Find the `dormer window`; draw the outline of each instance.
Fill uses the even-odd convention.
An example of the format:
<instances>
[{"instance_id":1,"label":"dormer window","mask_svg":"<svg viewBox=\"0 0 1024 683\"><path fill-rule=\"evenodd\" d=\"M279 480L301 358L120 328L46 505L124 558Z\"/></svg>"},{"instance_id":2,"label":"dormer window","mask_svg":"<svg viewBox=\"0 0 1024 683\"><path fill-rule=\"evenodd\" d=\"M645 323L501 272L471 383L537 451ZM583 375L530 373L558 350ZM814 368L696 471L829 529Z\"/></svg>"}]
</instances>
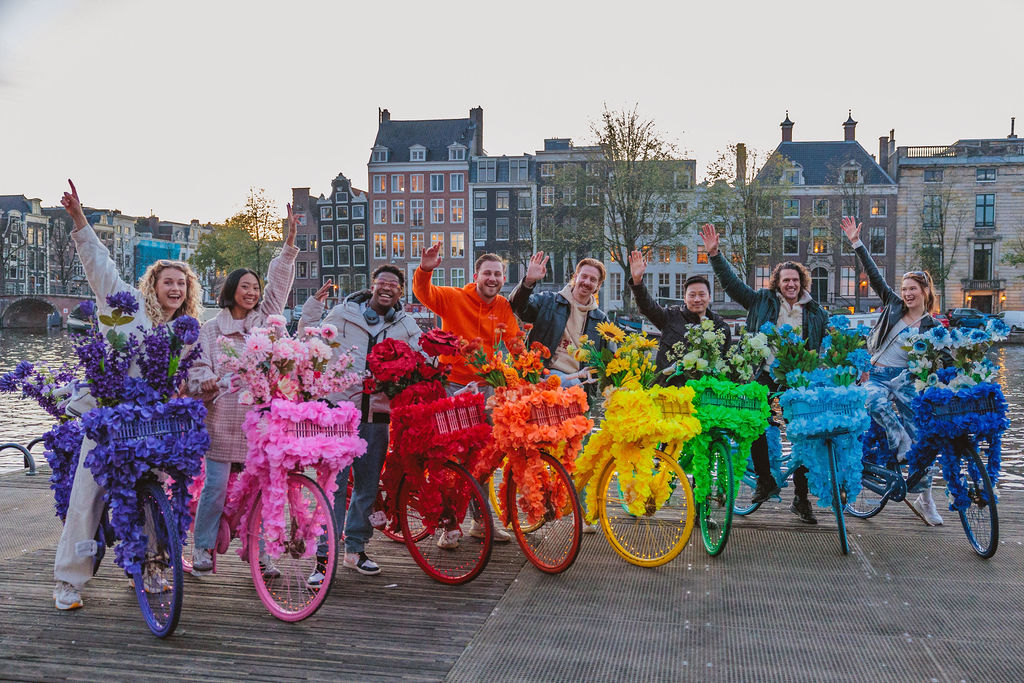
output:
<instances>
[{"instance_id":1,"label":"dormer window","mask_svg":"<svg viewBox=\"0 0 1024 683\"><path fill-rule=\"evenodd\" d=\"M426 160L426 148L422 145L414 145L410 147L410 161L417 162L421 162Z\"/></svg>"},{"instance_id":2,"label":"dormer window","mask_svg":"<svg viewBox=\"0 0 1024 683\"><path fill-rule=\"evenodd\" d=\"M378 146L373 148L372 153L372 162L388 162L388 147Z\"/></svg>"},{"instance_id":3,"label":"dormer window","mask_svg":"<svg viewBox=\"0 0 1024 683\"><path fill-rule=\"evenodd\" d=\"M462 161L466 159L467 148L462 145L454 144L448 147L449 151L449 160L454 161Z\"/></svg>"},{"instance_id":4,"label":"dormer window","mask_svg":"<svg viewBox=\"0 0 1024 683\"><path fill-rule=\"evenodd\" d=\"M784 180L787 184L796 185L804 185L803 171L801 166L797 165L784 171Z\"/></svg>"},{"instance_id":5,"label":"dormer window","mask_svg":"<svg viewBox=\"0 0 1024 683\"><path fill-rule=\"evenodd\" d=\"M853 161L842 168L842 184L847 185L852 185L861 184L863 180L860 166Z\"/></svg>"}]
</instances>

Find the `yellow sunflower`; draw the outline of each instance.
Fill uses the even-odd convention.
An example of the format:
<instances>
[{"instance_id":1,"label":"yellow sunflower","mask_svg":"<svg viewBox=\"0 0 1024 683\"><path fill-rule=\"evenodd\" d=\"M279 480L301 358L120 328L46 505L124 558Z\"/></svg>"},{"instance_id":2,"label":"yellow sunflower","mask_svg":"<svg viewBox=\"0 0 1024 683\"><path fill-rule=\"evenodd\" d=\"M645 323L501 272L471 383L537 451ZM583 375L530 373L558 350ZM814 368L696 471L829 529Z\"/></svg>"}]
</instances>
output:
<instances>
[{"instance_id":1,"label":"yellow sunflower","mask_svg":"<svg viewBox=\"0 0 1024 683\"><path fill-rule=\"evenodd\" d=\"M613 323L606 321L596 324L596 328L599 334L609 341L621 342L626 336L624 331Z\"/></svg>"}]
</instances>

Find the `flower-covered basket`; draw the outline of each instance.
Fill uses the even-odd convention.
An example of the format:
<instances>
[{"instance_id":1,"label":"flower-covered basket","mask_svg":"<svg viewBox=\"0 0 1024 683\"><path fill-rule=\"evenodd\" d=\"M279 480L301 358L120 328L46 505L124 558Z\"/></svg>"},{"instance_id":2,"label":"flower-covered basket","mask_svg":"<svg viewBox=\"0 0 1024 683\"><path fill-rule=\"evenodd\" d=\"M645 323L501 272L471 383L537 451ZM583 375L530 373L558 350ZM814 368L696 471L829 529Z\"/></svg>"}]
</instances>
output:
<instances>
[{"instance_id":1,"label":"flower-covered basket","mask_svg":"<svg viewBox=\"0 0 1024 683\"><path fill-rule=\"evenodd\" d=\"M296 402L275 398L268 404L248 412L243 425L248 444L245 469L229 494L225 512L229 516L258 492L262 491L262 518L267 552L274 558L282 554L285 529L284 503L288 500L292 517L299 521L301 534L309 554L315 552L319 531L327 523L327 519L314 519L307 505L291 498L301 493L287 487L288 473L315 468L317 482L331 501L337 488L337 474L366 452L366 442L358 436L360 412L352 403L343 402L334 407L319 401ZM247 529L249 511L244 509L240 528ZM325 512L317 506L317 515Z\"/></svg>"},{"instance_id":2,"label":"flower-covered basket","mask_svg":"<svg viewBox=\"0 0 1024 683\"><path fill-rule=\"evenodd\" d=\"M659 507L670 497L671 489L665 477L654 475L654 458L662 446L665 452L673 455L679 452L685 443L701 432L701 425L694 413L694 390L689 387L656 387L643 390L615 390L606 398L605 414L600 431L592 436L576 463L576 488L586 488L586 520L592 524L598 513L598 498L600 494L595 483L609 455L615 459L625 499L632 501L627 508L633 515L640 515L649 499Z\"/></svg>"},{"instance_id":3,"label":"flower-covered basket","mask_svg":"<svg viewBox=\"0 0 1024 683\"><path fill-rule=\"evenodd\" d=\"M986 441L987 471L994 488L1000 475L1002 434L1009 426L1007 415L1008 404L999 385L986 382L955 390L941 387L932 387L925 390L912 401L917 429L917 438L907 457L910 464L910 474L928 468L937 456L951 495L953 508L959 511L966 510L971 504L959 473L959 459L955 442L973 435ZM985 489L979 489L979 494L985 496ZM973 469L974 465L968 460L968 468Z\"/></svg>"},{"instance_id":4,"label":"flower-covered basket","mask_svg":"<svg viewBox=\"0 0 1024 683\"><path fill-rule=\"evenodd\" d=\"M822 384L790 389L781 395L780 402L787 425L786 433L793 446L792 453L795 462L801 463L809 469L808 482L810 490L818 499L818 506L832 506L831 475L825 439L831 440L836 458L836 483L839 490L846 491L848 503L854 501L861 490L862 464L862 449L860 437L869 428L870 420L865 405L867 394L865 389L856 385L834 386Z\"/></svg>"},{"instance_id":5,"label":"flower-covered basket","mask_svg":"<svg viewBox=\"0 0 1024 683\"><path fill-rule=\"evenodd\" d=\"M539 456L542 450L558 459L570 474L575 470L575 462L585 436L590 433L594 423L585 416L588 408L586 393L581 386L562 388L555 379L539 384L521 384L513 388L498 387L492 400L493 440L473 472L475 477L489 476L507 457L508 463L506 472L510 472L520 496L520 505L527 516L528 523L533 524L545 515L547 494L565 495L567 490L556 485L557 481ZM554 500L552 505L556 511L564 510L568 500ZM509 478L504 476L499 494L505 500Z\"/></svg>"},{"instance_id":6,"label":"flower-covered basket","mask_svg":"<svg viewBox=\"0 0 1024 683\"><path fill-rule=\"evenodd\" d=\"M728 432L736 447L732 449L732 466L734 482L737 490L746 470L752 444L765 430L770 411L767 386L759 383L741 384L708 376L691 381L686 384L695 391L693 401L695 415L704 428L688 442L686 448L694 455L687 469L694 478L694 493L697 500L703 500L710 492L710 479L709 460L713 434L712 427Z\"/></svg>"},{"instance_id":7,"label":"flower-covered basket","mask_svg":"<svg viewBox=\"0 0 1024 683\"><path fill-rule=\"evenodd\" d=\"M84 461L99 485L105 489L109 504L111 525L119 542L115 551L115 562L129 573L137 571L146 549L142 513L137 501L136 486L140 478L150 470L158 470L174 480L169 484L171 503L177 518L179 535L184 540L191 524L189 484L200 471L203 455L209 447L209 436L205 428L206 409L201 402L188 398L180 398L149 405L127 404L97 408L83 415L82 425L85 436L96 443Z\"/></svg>"}]
</instances>

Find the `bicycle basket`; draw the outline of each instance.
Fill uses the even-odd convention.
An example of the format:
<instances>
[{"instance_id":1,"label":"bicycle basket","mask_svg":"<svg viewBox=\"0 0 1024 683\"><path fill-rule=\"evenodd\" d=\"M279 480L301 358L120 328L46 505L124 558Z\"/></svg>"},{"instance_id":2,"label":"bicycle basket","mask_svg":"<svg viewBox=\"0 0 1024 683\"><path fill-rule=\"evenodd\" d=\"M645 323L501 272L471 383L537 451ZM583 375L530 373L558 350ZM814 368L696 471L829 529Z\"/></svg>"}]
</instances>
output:
<instances>
[{"instance_id":1,"label":"bicycle basket","mask_svg":"<svg viewBox=\"0 0 1024 683\"><path fill-rule=\"evenodd\" d=\"M162 417L148 420L142 419L122 424L113 437L113 445L115 449L127 449L130 443L138 440L186 433L200 429L202 426L190 417L183 416L181 417Z\"/></svg>"},{"instance_id":2,"label":"bicycle basket","mask_svg":"<svg viewBox=\"0 0 1024 683\"><path fill-rule=\"evenodd\" d=\"M690 403L678 397L665 394L659 394L654 397L654 405L661 414L662 419L671 420L675 420L681 417L690 415L692 411Z\"/></svg>"},{"instance_id":3,"label":"bicycle basket","mask_svg":"<svg viewBox=\"0 0 1024 683\"><path fill-rule=\"evenodd\" d=\"M304 420L290 423L285 429L286 436L300 438L306 437L325 436L335 438L345 438L355 436L355 432L350 425L330 426L323 426L311 420Z\"/></svg>"},{"instance_id":4,"label":"bicycle basket","mask_svg":"<svg viewBox=\"0 0 1024 683\"><path fill-rule=\"evenodd\" d=\"M948 402L942 404L934 403L934 413L935 417L947 418L973 414L994 413L997 409L993 396L972 397L968 398L954 395Z\"/></svg>"},{"instance_id":5,"label":"bicycle basket","mask_svg":"<svg viewBox=\"0 0 1024 683\"><path fill-rule=\"evenodd\" d=\"M583 412L578 405L567 406L543 404L532 404L530 414L529 423L547 426L558 425L572 418L579 416Z\"/></svg>"},{"instance_id":6,"label":"bicycle basket","mask_svg":"<svg viewBox=\"0 0 1024 683\"><path fill-rule=\"evenodd\" d=\"M750 411L760 411L762 403L757 399L742 397L726 396L718 394L710 389L705 389L702 393L700 399L700 403L704 405L715 406L731 409Z\"/></svg>"},{"instance_id":7,"label":"bicycle basket","mask_svg":"<svg viewBox=\"0 0 1024 683\"><path fill-rule=\"evenodd\" d=\"M440 409L433 414L434 423L439 435L450 435L486 422L486 415L481 404L474 403L466 406L451 406Z\"/></svg>"}]
</instances>

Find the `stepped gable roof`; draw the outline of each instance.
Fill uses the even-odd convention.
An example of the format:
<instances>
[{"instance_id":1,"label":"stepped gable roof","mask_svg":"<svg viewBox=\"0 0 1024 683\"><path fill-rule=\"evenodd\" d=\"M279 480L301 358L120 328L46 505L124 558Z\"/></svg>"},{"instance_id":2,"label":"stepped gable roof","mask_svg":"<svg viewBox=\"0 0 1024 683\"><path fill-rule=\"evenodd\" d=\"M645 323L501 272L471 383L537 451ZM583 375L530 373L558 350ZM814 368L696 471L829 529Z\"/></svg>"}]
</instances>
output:
<instances>
[{"instance_id":1,"label":"stepped gable roof","mask_svg":"<svg viewBox=\"0 0 1024 683\"><path fill-rule=\"evenodd\" d=\"M470 118L453 119L411 120L412 121L392 120L380 122L374 146L383 146L389 149L388 162L406 162L410 161L409 148L414 145L422 145L427 148L426 161L448 161L448 146L458 142L467 148L467 159L472 152L472 141L476 126Z\"/></svg>"},{"instance_id":2,"label":"stepped gable roof","mask_svg":"<svg viewBox=\"0 0 1024 683\"><path fill-rule=\"evenodd\" d=\"M0 211L6 212L11 211L18 211L26 214L31 208L25 196L23 195L0 195Z\"/></svg>"},{"instance_id":3,"label":"stepped gable roof","mask_svg":"<svg viewBox=\"0 0 1024 683\"><path fill-rule=\"evenodd\" d=\"M854 161L860 165L865 184L880 185L891 185L896 183L876 162L857 141L830 141L802 142L781 142L774 152L783 156L802 167L805 185L828 185L839 184L835 174L848 162Z\"/></svg>"}]
</instances>

